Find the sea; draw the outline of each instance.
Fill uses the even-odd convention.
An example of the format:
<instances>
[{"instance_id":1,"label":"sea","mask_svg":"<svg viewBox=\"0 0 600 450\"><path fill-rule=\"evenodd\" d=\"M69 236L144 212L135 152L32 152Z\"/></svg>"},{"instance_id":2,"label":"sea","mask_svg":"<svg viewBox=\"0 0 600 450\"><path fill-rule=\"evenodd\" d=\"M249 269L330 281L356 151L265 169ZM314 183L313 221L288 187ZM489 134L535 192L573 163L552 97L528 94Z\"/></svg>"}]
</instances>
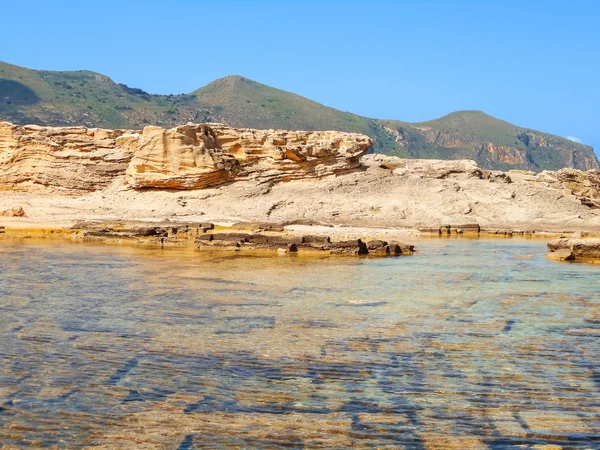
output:
<instances>
[{"instance_id":1,"label":"sea","mask_svg":"<svg viewBox=\"0 0 600 450\"><path fill-rule=\"evenodd\" d=\"M600 449L600 265L545 260L546 242L538 239L436 239L413 239L420 253L396 258L280 255L82 244L58 241L10 240L0 241L0 447L13 448L237 448L554 449Z\"/></svg>"}]
</instances>

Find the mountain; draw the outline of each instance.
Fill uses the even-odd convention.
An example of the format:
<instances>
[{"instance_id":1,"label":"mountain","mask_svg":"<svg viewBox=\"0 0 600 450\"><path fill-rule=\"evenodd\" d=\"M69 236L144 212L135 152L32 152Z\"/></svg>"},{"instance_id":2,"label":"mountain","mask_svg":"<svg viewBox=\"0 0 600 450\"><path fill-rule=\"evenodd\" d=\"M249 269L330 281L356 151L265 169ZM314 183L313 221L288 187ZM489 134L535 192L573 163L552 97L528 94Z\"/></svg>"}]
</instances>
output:
<instances>
[{"instance_id":1,"label":"mountain","mask_svg":"<svg viewBox=\"0 0 600 450\"><path fill-rule=\"evenodd\" d=\"M19 124L64 125L84 125L90 127L121 128L141 128L146 125L173 126L189 122L222 122L235 127L274 128L297 130L334 130L364 133L372 137L375 143L373 152L410 158L475 159L484 168L501 169L555 170L564 167L573 167L584 170L600 168L592 148L557 136L516 126L478 111L459 111L431 121L418 123L373 119L334 109L295 94L273 88L240 76L231 76L219 79L189 94L171 95L155 95L114 82L108 76L88 71L74 71L68 72L33 70L0 62L0 119Z\"/></svg>"}]
</instances>

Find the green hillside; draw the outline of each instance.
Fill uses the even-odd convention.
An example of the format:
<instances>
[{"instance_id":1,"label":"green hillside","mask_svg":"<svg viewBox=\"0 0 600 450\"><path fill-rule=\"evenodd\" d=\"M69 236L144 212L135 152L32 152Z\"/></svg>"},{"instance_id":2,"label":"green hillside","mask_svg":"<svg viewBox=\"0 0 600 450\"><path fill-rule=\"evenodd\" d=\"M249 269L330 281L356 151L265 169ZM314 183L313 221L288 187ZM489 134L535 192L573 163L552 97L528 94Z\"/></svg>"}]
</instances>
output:
<instances>
[{"instance_id":1,"label":"green hillside","mask_svg":"<svg viewBox=\"0 0 600 450\"><path fill-rule=\"evenodd\" d=\"M497 169L515 168L537 170L573 167L583 169L598 168L598 162L591 147L575 143L561 137L522 128L497 119L478 111L459 111L435 120L419 123L372 119L330 108L298 95L267 86L240 76L231 76L219 79L189 94L177 95L155 95L114 82L109 77L89 71L64 72L33 70L0 62L0 119L20 124L63 125L80 125L95 127L139 129L146 125L172 126L189 122L222 122L236 127L350 131L367 134L374 138L374 152L405 157L451 159L468 158L476 160L482 167Z\"/></svg>"}]
</instances>

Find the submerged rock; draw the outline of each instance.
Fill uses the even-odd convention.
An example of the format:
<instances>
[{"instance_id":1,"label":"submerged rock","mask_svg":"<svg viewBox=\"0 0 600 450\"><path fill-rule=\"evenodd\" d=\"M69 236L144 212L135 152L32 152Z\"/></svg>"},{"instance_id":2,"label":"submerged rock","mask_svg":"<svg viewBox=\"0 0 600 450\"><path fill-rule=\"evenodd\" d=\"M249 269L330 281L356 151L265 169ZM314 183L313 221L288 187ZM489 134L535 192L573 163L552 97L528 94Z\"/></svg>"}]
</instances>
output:
<instances>
[{"instance_id":1,"label":"submerged rock","mask_svg":"<svg viewBox=\"0 0 600 450\"><path fill-rule=\"evenodd\" d=\"M573 253L570 249L561 249L548 253L545 255L547 259L557 261L570 261L575 260L575 257Z\"/></svg>"}]
</instances>

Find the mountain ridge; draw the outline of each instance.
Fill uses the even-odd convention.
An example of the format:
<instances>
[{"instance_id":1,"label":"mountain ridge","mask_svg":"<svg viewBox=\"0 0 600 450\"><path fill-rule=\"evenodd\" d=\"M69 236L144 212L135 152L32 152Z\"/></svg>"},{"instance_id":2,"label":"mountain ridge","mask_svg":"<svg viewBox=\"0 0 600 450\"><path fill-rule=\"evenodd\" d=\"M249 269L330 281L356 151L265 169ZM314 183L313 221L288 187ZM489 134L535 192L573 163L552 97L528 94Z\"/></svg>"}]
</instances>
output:
<instances>
[{"instance_id":1,"label":"mountain ridge","mask_svg":"<svg viewBox=\"0 0 600 450\"><path fill-rule=\"evenodd\" d=\"M547 133L517 126L477 110L455 111L436 119L420 122L370 118L329 107L297 94L274 88L240 75L231 75L217 79L187 94L171 95L153 94L115 82L108 76L91 71L57 71L35 70L0 62L0 119L20 124L54 125L58 126L79 125L94 127L139 129L146 125L173 126L189 122L222 122L233 127L268 128L314 131L325 130L357 132L369 135L374 141L373 152L409 158L442 159L473 159L482 167L501 170L520 169L539 171L572 167L585 170L600 168L592 147Z\"/></svg>"}]
</instances>

